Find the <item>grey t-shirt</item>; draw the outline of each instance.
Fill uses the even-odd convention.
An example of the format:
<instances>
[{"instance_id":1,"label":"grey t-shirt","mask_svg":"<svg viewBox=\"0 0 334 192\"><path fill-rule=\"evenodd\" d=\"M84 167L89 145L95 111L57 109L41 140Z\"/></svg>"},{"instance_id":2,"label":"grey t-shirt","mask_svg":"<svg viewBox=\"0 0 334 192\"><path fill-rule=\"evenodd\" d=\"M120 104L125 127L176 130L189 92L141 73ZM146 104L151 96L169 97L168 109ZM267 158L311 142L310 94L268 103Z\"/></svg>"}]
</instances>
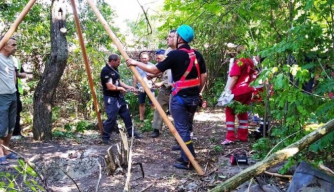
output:
<instances>
[{"instance_id":1,"label":"grey t-shirt","mask_svg":"<svg viewBox=\"0 0 334 192\"><path fill-rule=\"evenodd\" d=\"M0 52L0 94L12 94L16 92L17 90L15 86L15 70L14 61L12 56L7 57L3 55Z\"/></svg>"},{"instance_id":2,"label":"grey t-shirt","mask_svg":"<svg viewBox=\"0 0 334 192\"><path fill-rule=\"evenodd\" d=\"M148 80L147 77L147 72L144 71L138 67L136 67L136 68L139 73L141 77L150 89L151 87L152 89L152 80ZM137 87L140 88L142 87L140 83L139 84L139 80L137 83ZM150 62L149 61L147 65L151 65L154 66L154 64Z\"/></svg>"}]
</instances>

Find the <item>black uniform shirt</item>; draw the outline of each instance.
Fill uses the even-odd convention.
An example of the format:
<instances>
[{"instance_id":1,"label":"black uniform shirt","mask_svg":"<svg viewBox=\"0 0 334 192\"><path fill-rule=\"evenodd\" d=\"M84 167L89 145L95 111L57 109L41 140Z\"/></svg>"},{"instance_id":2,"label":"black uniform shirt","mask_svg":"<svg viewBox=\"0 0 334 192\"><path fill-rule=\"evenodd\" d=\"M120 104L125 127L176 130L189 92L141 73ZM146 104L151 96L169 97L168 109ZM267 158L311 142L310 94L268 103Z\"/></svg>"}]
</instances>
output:
<instances>
[{"instance_id":1,"label":"black uniform shirt","mask_svg":"<svg viewBox=\"0 0 334 192\"><path fill-rule=\"evenodd\" d=\"M112 68L107 64L102 70L100 75L102 87L103 87L103 94L107 96L118 97L120 93L120 91L112 90L107 90L107 88L106 83L110 83L110 81L113 85L120 86L120 76L117 68Z\"/></svg>"},{"instance_id":2,"label":"black uniform shirt","mask_svg":"<svg viewBox=\"0 0 334 192\"><path fill-rule=\"evenodd\" d=\"M161 62L156 65L157 68L162 72L168 69L171 69L172 73L173 81L176 82L181 79L181 78L189 66L190 60L188 53L184 51L180 50L173 50L167 54L167 57ZM191 87L189 88L181 89L178 93L178 95L183 96L183 95L194 96L199 95L200 89L199 91L199 87ZM196 57L199 65L200 73L201 74L206 73L206 67L205 62L202 55L197 51L195 50ZM195 64L194 64L190 72L186 77L186 80L198 78L198 73ZM188 45L183 45L178 49L183 48L190 50L190 46Z\"/></svg>"}]
</instances>

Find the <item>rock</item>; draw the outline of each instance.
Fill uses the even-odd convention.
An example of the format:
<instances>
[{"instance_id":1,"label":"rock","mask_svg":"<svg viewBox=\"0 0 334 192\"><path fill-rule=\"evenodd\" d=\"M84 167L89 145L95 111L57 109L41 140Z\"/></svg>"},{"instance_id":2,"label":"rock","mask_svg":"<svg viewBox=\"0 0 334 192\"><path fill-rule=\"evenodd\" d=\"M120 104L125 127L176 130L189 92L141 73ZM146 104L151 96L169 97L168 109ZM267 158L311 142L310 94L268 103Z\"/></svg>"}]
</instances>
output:
<instances>
[{"instance_id":1,"label":"rock","mask_svg":"<svg viewBox=\"0 0 334 192\"><path fill-rule=\"evenodd\" d=\"M334 179L330 176L323 172L318 169L314 168L309 164L305 162L301 162L293 176L291 183L287 191L288 192L301 192L316 191L320 192L325 191L334 191Z\"/></svg>"},{"instance_id":2,"label":"rock","mask_svg":"<svg viewBox=\"0 0 334 192\"><path fill-rule=\"evenodd\" d=\"M187 191L195 191L196 188L197 190L198 185L194 182L190 183L189 183L186 188Z\"/></svg>"},{"instance_id":3,"label":"rock","mask_svg":"<svg viewBox=\"0 0 334 192\"><path fill-rule=\"evenodd\" d=\"M250 188L249 192L264 192L260 186L258 185L254 185L251 187Z\"/></svg>"}]
</instances>

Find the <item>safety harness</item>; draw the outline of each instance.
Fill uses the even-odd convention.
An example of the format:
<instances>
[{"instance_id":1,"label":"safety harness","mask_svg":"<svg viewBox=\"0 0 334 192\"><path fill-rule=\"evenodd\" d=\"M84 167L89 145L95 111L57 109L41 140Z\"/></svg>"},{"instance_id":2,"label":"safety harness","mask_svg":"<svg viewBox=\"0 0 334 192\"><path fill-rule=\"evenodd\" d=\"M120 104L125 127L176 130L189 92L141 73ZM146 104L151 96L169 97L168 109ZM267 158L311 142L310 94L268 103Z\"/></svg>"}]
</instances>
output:
<instances>
[{"instance_id":1,"label":"safety harness","mask_svg":"<svg viewBox=\"0 0 334 192\"><path fill-rule=\"evenodd\" d=\"M178 50L181 50L187 52L189 56L190 60L190 62L187 69L179 81L173 83L172 87L173 87L172 91L172 95L174 96L182 89L198 86L200 86L200 78L199 80L200 75L200 71L198 63L194 50L190 50L183 48L182 48ZM198 74L198 77L194 79L192 79L186 80L187 75L189 74L195 64Z\"/></svg>"}]
</instances>

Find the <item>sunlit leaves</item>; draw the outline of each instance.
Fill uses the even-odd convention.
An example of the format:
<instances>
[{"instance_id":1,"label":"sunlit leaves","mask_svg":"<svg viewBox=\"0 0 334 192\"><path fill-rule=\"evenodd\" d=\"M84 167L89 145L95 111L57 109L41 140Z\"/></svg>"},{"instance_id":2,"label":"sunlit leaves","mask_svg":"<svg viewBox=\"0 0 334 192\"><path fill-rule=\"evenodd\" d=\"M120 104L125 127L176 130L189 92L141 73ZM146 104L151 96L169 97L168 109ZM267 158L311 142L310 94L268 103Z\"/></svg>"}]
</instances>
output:
<instances>
[{"instance_id":1,"label":"sunlit leaves","mask_svg":"<svg viewBox=\"0 0 334 192\"><path fill-rule=\"evenodd\" d=\"M297 65L295 64L291 66L290 71L290 72L292 76L296 76L297 72L300 71L301 68Z\"/></svg>"},{"instance_id":2,"label":"sunlit leaves","mask_svg":"<svg viewBox=\"0 0 334 192\"><path fill-rule=\"evenodd\" d=\"M273 82L274 84L275 89L281 89L283 88L287 85L285 79L284 80L285 76L282 74L278 74L274 80Z\"/></svg>"},{"instance_id":3,"label":"sunlit leaves","mask_svg":"<svg viewBox=\"0 0 334 192\"><path fill-rule=\"evenodd\" d=\"M314 1L312 0L308 0L307 2L306 0L305 11L308 11L310 8L311 10L311 8L313 5Z\"/></svg>"}]
</instances>

